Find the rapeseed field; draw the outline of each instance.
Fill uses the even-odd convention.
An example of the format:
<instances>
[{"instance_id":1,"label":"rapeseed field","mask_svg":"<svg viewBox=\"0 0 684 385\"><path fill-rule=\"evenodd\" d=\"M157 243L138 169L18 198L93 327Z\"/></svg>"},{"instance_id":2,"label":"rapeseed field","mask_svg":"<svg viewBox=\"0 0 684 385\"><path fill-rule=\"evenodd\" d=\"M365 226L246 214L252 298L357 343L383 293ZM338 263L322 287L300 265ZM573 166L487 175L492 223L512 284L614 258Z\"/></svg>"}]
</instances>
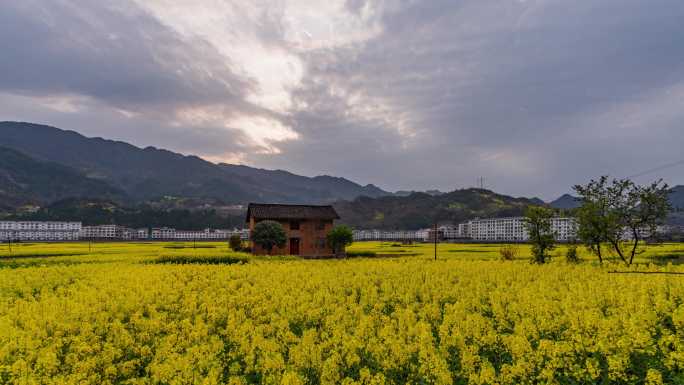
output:
<instances>
[{"instance_id":1,"label":"rapeseed field","mask_svg":"<svg viewBox=\"0 0 684 385\"><path fill-rule=\"evenodd\" d=\"M439 245L437 261L432 260L432 245L401 245L390 243L359 243L349 250L374 252L377 257L340 260L301 260L290 257L254 257L229 251L224 243L96 243L13 245L12 253L0 244L0 383L14 384L675 384L684 382L684 268L672 263L680 245L650 246L630 269L617 263L597 264L587 253L580 264L564 263L561 247L549 265L530 265L526 247L522 245L518 261L499 261L497 245Z\"/></svg>"}]
</instances>

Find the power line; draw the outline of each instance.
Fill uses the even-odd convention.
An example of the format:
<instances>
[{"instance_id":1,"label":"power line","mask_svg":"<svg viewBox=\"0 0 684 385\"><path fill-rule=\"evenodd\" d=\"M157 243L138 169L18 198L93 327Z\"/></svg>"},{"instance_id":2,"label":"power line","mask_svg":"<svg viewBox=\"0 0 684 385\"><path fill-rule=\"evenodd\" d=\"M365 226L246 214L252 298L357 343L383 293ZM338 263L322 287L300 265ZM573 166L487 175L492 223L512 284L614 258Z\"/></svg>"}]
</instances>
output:
<instances>
[{"instance_id":1,"label":"power line","mask_svg":"<svg viewBox=\"0 0 684 385\"><path fill-rule=\"evenodd\" d=\"M650 174L655 172L660 171L681 165L684 165L684 160L674 162L670 163L659 166L627 177L629 179L630 179Z\"/></svg>"}]
</instances>

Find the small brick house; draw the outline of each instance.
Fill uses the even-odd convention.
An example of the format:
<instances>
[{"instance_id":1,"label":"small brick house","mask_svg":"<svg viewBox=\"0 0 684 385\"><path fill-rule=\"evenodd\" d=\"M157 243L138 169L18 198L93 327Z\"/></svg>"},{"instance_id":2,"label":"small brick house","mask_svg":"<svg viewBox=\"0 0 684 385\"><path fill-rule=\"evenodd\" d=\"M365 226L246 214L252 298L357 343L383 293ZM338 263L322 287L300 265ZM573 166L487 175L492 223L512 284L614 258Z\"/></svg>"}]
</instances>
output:
<instances>
[{"instance_id":1,"label":"small brick house","mask_svg":"<svg viewBox=\"0 0 684 385\"><path fill-rule=\"evenodd\" d=\"M326 241L326 237L333 227L334 220L339 219L338 214L331 205L296 205L274 204L260 204L250 203L247 211L246 222L250 231L250 238L256 224L261 221L268 220L279 222L283 227L287 235L287 242L284 248L273 248L272 255L298 255L308 257L325 257L334 255L334 251ZM252 243L252 253L258 255L264 255L269 252Z\"/></svg>"}]
</instances>

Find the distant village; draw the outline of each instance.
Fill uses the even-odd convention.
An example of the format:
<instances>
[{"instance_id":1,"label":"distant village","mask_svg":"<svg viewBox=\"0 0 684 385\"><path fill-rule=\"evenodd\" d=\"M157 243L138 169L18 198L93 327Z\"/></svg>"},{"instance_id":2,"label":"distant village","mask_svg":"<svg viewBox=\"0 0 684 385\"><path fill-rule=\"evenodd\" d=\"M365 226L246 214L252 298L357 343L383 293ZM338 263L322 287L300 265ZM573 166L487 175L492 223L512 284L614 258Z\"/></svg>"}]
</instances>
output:
<instances>
[{"instance_id":1,"label":"distant village","mask_svg":"<svg viewBox=\"0 0 684 385\"><path fill-rule=\"evenodd\" d=\"M176 229L167 227L133 229L117 225L83 226L81 222L37 221L0 221L0 242L19 241L49 242L86 240L105 241L213 241L226 240L237 234L244 240L248 240L250 235L249 229L206 229L197 231ZM444 225L427 229L413 230L376 230L358 229L353 231L354 241L383 241L430 242L436 239L440 241L487 242L526 242L529 238L523 217L475 219L456 225ZM568 242L575 239L578 227L575 218L558 217L552 219L552 230L558 242ZM670 234L684 232L684 228L676 226L659 226L655 235L666 236ZM644 230L644 238L653 237ZM625 239L629 238L629 234L625 233Z\"/></svg>"}]
</instances>

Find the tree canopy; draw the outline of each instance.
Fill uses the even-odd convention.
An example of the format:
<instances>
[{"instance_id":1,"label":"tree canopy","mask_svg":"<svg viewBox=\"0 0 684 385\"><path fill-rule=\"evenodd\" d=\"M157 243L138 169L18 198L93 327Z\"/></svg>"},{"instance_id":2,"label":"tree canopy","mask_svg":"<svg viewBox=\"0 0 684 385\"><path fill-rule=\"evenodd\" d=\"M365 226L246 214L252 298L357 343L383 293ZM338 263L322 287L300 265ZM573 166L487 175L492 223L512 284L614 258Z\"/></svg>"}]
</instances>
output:
<instances>
[{"instance_id":1,"label":"tree canopy","mask_svg":"<svg viewBox=\"0 0 684 385\"><path fill-rule=\"evenodd\" d=\"M608 176L603 176L597 180L592 180L586 185L575 185L574 190L578 193L582 205L576 212L579 225L578 237L590 249L597 253L601 262L601 244L608 244L625 264L631 265L638 250L639 243L646 237L656 234L657 226L664 223L671 208L668 198L670 191L668 185L659 180L647 185L638 185L628 179L615 179L610 181ZM625 248L626 242L630 247Z\"/></svg>"},{"instance_id":2,"label":"tree canopy","mask_svg":"<svg viewBox=\"0 0 684 385\"><path fill-rule=\"evenodd\" d=\"M263 248L270 254L274 247L284 247L287 242L287 235L282 225L276 221L266 220L256 224L252 233L252 241L257 245Z\"/></svg>"},{"instance_id":3,"label":"tree canopy","mask_svg":"<svg viewBox=\"0 0 684 385\"><path fill-rule=\"evenodd\" d=\"M333 249L336 254L342 252L346 246L353 244L353 234L352 229L345 225L335 226L327 236L327 240L330 245Z\"/></svg>"},{"instance_id":4,"label":"tree canopy","mask_svg":"<svg viewBox=\"0 0 684 385\"><path fill-rule=\"evenodd\" d=\"M554 215L553 211L547 208L539 206L531 206L526 210L525 217L525 223L526 229L529 235L529 241L531 242L534 262L544 264L548 258L547 253L555 247L555 236L552 231L552 225L551 221Z\"/></svg>"}]
</instances>

